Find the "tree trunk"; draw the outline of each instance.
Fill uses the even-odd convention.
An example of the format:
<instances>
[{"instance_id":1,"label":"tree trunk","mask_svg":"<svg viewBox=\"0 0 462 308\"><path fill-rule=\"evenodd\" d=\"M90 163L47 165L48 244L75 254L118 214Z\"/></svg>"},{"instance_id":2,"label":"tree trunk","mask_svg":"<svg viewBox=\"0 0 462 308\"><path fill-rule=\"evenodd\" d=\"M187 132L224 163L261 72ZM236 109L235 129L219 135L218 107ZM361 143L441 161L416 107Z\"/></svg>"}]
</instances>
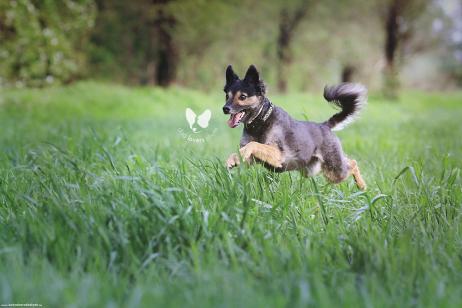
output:
<instances>
[{"instance_id":1,"label":"tree trunk","mask_svg":"<svg viewBox=\"0 0 462 308\"><path fill-rule=\"evenodd\" d=\"M177 25L177 21L174 15L170 12L168 6L171 0L150 0L146 3L147 25L149 29L146 35L149 36L149 44L145 51L144 73L139 82L158 85L163 87L167 87L175 81L179 58L177 45L175 41L174 32ZM148 13L152 11L155 13Z\"/></svg>"},{"instance_id":2,"label":"tree trunk","mask_svg":"<svg viewBox=\"0 0 462 308\"><path fill-rule=\"evenodd\" d=\"M351 82L353 81L353 77L355 70L355 68L351 65L345 65L342 70L341 79L342 82Z\"/></svg>"},{"instance_id":3,"label":"tree trunk","mask_svg":"<svg viewBox=\"0 0 462 308\"><path fill-rule=\"evenodd\" d=\"M292 55L291 46L293 39L294 32L308 11L308 1L305 1L295 12L291 17L286 7L280 13L279 30L277 42L278 78L277 87L280 92L285 92L287 89L288 69L292 61Z\"/></svg>"},{"instance_id":4,"label":"tree trunk","mask_svg":"<svg viewBox=\"0 0 462 308\"><path fill-rule=\"evenodd\" d=\"M287 69L291 61L291 54L290 45L292 38L292 32L290 28L290 20L289 16L287 9L284 8L280 13L279 34L277 44L278 70L278 79L277 86L279 91L284 92L287 90Z\"/></svg>"},{"instance_id":5,"label":"tree trunk","mask_svg":"<svg viewBox=\"0 0 462 308\"><path fill-rule=\"evenodd\" d=\"M385 49L385 53L386 65L393 68L397 47L398 47L399 33L399 26L398 22L399 12L399 0L393 0L390 5L388 9L386 24L386 34Z\"/></svg>"},{"instance_id":6,"label":"tree trunk","mask_svg":"<svg viewBox=\"0 0 462 308\"><path fill-rule=\"evenodd\" d=\"M168 86L175 80L178 61L178 53L176 44L173 35L173 31L176 26L176 19L171 15L167 13L161 8L155 22L158 34L158 42L157 63L155 71L157 84L161 86Z\"/></svg>"},{"instance_id":7,"label":"tree trunk","mask_svg":"<svg viewBox=\"0 0 462 308\"><path fill-rule=\"evenodd\" d=\"M397 94L398 84L398 78L396 69L395 64L396 55L398 48L400 36L399 21L400 16L399 16L401 0L392 0L388 8L386 19L385 28L385 32L386 36L384 49L385 55L385 59L386 63L384 75L384 89L385 95L390 97L395 98Z\"/></svg>"}]
</instances>

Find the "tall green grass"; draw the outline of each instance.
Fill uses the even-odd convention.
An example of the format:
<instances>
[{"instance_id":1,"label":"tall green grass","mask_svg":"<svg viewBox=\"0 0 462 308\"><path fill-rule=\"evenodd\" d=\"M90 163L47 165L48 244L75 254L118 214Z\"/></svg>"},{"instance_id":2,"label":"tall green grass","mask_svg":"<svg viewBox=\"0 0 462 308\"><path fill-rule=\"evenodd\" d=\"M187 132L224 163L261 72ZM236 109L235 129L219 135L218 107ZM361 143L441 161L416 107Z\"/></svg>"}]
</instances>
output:
<instances>
[{"instance_id":1,"label":"tall green grass","mask_svg":"<svg viewBox=\"0 0 462 308\"><path fill-rule=\"evenodd\" d=\"M129 89L124 87L86 82L67 87L38 90L10 90L2 92L0 101L0 303L38 303L48 307L120 307L185 306L264 307L271 306L356 307L411 306L460 307L462 303L462 188L460 174L462 147L462 93L405 92L399 102L389 102L373 96L360 119L339 134L346 152L357 160L369 187L367 192L359 192L351 179L333 187L321 177L306 179L295 173L274 174L258 166L238 168L229 172L224 168L223 160L237 148L240 132L226 127L226 117L220 113L223 100L221 93L208 94L177 88L167 90L144 88ZM294 94L270 97L298 119L325 120L334 112L318 95ZM177 129L189 130L184 114L186 106L199 113L208 108L213 111L210 126L202 134L208 138L204 143L188 142Z\"/></svg>"}]
</instances>

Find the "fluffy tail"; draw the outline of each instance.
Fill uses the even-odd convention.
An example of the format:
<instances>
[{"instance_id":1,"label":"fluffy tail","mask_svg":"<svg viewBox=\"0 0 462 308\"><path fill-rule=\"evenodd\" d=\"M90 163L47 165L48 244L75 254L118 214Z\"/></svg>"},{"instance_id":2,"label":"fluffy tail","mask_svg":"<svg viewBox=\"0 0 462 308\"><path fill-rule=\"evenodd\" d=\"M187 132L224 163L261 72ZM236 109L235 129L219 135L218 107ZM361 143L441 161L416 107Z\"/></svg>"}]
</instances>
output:
<instances>
[{"instance_id":1,"label":"fluffy tail","mask_svg":"<svg viewBox=\"0 0 462 308\"><path fill-rule=\"evenodd\" d=\"M341 108L342 110L334 115L324 123L333 130L340 130L353 121L357 116L359 112L367 103L367 89L362 84L348 83L343 83L333 86L326 86L324 90L324 98L329 102Z\"/></svg>"}]
</instances>

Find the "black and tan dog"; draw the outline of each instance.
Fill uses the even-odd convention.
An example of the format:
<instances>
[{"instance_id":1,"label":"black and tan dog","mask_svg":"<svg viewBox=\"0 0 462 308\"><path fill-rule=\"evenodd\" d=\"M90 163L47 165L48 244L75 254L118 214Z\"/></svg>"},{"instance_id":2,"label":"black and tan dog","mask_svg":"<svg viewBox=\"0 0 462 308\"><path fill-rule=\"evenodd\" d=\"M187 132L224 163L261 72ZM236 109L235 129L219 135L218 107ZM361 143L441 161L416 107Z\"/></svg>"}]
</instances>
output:
<instances>
[{"instance_id":1,"label":"black and tan dog","mask_svg":"<svg viewBox=\"0 0 462 308\"><path fill-rule=\"evenodd\" d=\"M367 102L367 91L365 87L359 84L345 83L335 86L325 88L324 96L327 101L339 106L342 110L323 123L295 120L281 108L274 106L266 96L265 84L261 79L255 66L251 65L242 80L235 74L231 66L226 67L226 84L224 88L226 95L226 103L223 108L223 113L231 115L228 124L232 129L241 123L245 124L240 143L240 154L243 160L250 163L256 161L264 164L268 169L279 172L295 170L299 170L305 176L315 175L322 170L325 177L332 183L339 183L352 174L359 189L365 190L366 186L355 160L348 159L343 152L339 139L332 131L340 129L353 120L359 111ZM234 153L227 159L227 167L232 168L240 163L240 157Z\"/></svg>"}]
</instances>

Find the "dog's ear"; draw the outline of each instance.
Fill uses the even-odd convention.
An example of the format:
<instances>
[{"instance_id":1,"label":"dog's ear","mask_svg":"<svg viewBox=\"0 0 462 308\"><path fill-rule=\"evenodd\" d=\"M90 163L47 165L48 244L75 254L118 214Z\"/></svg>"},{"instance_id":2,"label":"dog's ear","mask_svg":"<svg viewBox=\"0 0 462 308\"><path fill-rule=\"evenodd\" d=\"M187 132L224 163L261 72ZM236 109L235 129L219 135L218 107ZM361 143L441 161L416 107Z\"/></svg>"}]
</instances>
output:
<instances>
[{"instance_id":1,"label":"dog's ear","mask_svg":"<svg viewBox=\"0 0 462 308\"><path fill-rule=\"evenodd\" d=\"M230 85L235 81L239 79L238 75L234 73L232 66L230 65L229 64L226 70L226 84L229 85Z\"/></svg>"},{"instance_id":2,"label":"dog's ear","mask_svg":"<svg viewBox=\"0 0 462 308\"><path fill-rule=\"evenodd\" d=\"M247 71L245 76L244 81L245 82L249 84L256 85L258 84L260 80L259 73L257 69L254 65L250 65Z\"/></svg>"},{"instance_id":3,"label":"dog's ear","mask_svg":"<svg viewBox=\"0 0 462 308\"><path fill-rule=\"evenodd\" d=\"M266 87L264 81L260 79L259 73L257 69L254 65L250 65L246 73L244 80L244 82L255 87L255 88L257 95L262 95L263 97L266 93Z\"/></svg>"}]
</instances>

